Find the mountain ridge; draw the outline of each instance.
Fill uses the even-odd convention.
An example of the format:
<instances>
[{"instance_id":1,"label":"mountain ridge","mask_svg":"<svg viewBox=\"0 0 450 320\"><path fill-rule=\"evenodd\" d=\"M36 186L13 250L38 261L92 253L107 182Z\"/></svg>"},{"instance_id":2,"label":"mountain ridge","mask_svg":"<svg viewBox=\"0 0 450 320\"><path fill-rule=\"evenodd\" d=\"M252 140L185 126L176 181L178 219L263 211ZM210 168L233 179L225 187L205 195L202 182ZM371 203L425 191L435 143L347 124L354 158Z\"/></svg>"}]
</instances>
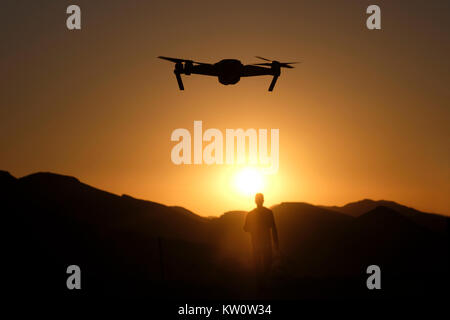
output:
<instances>
[{"instance_id":1,"label":"mountain ridge","mask_svg":"<svg viewBox=\"0 0 450 320\"><path fill-rule=\"evenodd\" d=\"M0 209L7 218L8 251L12 251L12 256L5 259L12 268L10 272L18 295L24 288L29 291L27 274L31 262L35 274L41 275L35 280L33 288L39 292L60 292L66 280L64 270L73 263L79 264L89 280L87 292L98 295L174 297L174 291L177 297L240 297L255 298L251 293L251 245L249 236L243 229L246 211L228 211L217 217L203 217L183 207L170 206L125 195L118 195L92 187L73 177L47 173L37 173L18 179L0 170ZM302 202L283 202L271 207L276 221L283 258L277 273L276 284L280 290L274 290L270 296L291 298L312 296L308 286L303 287L306 278L318 279L318 290L314 294L318 296L335 297L337 286L350 295L358 296L366 291L358 289L359 278L369 264L376 262L383 266L393 278L398 279L397 273L406 270L405 280L419 277L429 282L430 276L441 279L448 265L446 235L417 224L428 218L427 213L414 213L421 218L416 221L391 208L379 206L357 217L341 212ZM428 286L408 286L387 292L419 295L435 288L442 289L437 279ZM344 279L353 279L349 288ZM148 290L149 286L158 290Z\"/></svg>"},{"instance_id":2,"label":"mountain ridge","mask_svg":"<svg viewBox=\"0 0 450 320\"><path fill-rule=\"evenodd\" d=\"M290 205L295 206L313 207L327 209L339 213L343 213L353 217L357 217L379 206L384 206L402 212L408 212L413 215L416 214L424 214L446 218L446 215L437 213L424 212L398 203L390 200L374 200L366 198L361 200L350 202L342 206L335 206L315 205L305 202L299 202L287 201L272 205L271 208L277 208ZM63 183L67 182L73 184L79 183L81 185L112 195L126 199L131 199L159 205L174 209L176 211L195 216L199 218L207 218L184 207L177 205L170 206L149 200L135 198L135 197L125 194L120 195L91 186L82 182L76 177L49 172L38 172L30 174L17 178L10 174L8 171L0 170L0 181L6 181L10 182L15 181L32 181L45 180L50 183ZM230 210L215 217L219 217L229 212L246 212L241 210Z\"/></svg>"}]
</instances>

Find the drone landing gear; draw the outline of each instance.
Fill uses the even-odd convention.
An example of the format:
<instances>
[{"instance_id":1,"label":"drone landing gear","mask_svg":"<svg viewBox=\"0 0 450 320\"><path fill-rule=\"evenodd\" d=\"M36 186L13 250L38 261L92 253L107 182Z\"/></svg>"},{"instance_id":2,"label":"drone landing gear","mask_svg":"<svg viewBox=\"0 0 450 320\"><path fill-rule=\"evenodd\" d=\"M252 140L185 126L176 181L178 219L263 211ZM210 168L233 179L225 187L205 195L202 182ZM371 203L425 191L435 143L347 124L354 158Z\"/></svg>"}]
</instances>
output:
<instances>
[{"instance_id":1,"label":"drone landing gear","mask_svg":"<svg viewBox=\"0 0 450 320\"><path fill-rule=\"evenodd\" d=\"M275 85L279 76L277 75L275 75L272 80L269 87L268 91L271 91L269 92L273 91Z\"/></svg>"},{"instance_id":2,"label":"drone landing gear","mask_svg":"<svg viewBox=\"0 0 450 320\"><path fill-rule=\"evenodd\" d=\"M178 85L180 90L184 90L184 86L181 77L181 72L183 71L183 67L181 62L177 62L175 65L174 73L176 77Z\"/></svg>"},{"instance_id":3,"label":"drone landing gear","mask_svg":"<svg viewBox=\"0 0 450 320\"><path fill-rule=\"evenodd\" d=\"M184 90L184 86L181 78L180 72L179 72L175 70L174 72L177 80L178 85L180 90Z\"/></svg>"}]
</instances>

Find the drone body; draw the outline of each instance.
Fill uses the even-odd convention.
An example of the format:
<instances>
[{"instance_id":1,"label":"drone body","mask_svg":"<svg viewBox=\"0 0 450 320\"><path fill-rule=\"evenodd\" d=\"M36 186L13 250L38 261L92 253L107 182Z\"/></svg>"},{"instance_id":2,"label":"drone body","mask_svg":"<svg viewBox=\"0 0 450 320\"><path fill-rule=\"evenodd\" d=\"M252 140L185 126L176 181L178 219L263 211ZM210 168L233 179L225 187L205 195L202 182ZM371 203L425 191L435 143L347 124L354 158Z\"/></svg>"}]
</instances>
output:
<instances>
[{"instance_id":1,"label":"drone body","mask_svg":"<svg viewBox=\"0 0 450 320\"><path fill-rule=\"evenodd\" d=\"M294 68L289 64L293 64L297 62L290 62L284 63L276 61L272 61L261 57L256 57L269 62L246 65L242 64L238 59L224 59L214 64L204 63L183 59L159 56L158 58L170 61L175 63L174 73L176 77L180 91L185 89L181 77L182 74L187 75L196 74L212 76L216 76L221 84L226 85L232 85L237 83L243 77L269 75L273 76L272 81L269 87L268 91L272 91L281 72L281 68Z\"/></svg>"}]
</instances>

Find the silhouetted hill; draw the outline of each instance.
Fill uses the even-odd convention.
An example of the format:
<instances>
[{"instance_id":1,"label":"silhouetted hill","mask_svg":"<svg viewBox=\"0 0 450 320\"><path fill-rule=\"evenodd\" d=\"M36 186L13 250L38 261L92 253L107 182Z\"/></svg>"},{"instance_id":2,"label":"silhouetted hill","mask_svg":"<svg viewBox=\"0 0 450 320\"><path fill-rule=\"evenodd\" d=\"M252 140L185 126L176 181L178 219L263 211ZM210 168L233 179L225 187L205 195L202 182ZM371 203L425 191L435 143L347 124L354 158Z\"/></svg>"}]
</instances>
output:
<instances>
[{"instance_id":1,"label":"silhouetted hill","mask_svg":"<svg viewBox=\"0 0 450 320\"><path fill-rule=\"evenodd\" d=\"M15 181L16 179L16 178L12 176L9 172L0 170L0 179L1 183L10 183Z\"/></svg>"},{"instance_id":2,"label":"silhouetted hill","mask_svg":"<svg viewBox=\"0 0 450 320\"><path fill-rule=\"evenodd\" d=\"M422 212L412 208L396 203L397 202L382 200L376 201L368 199L365 199L360 201L349 203L341 207L335 206L321 206L325 208L357 217L372 210L379 206L390 208L404 215L418 224L422 225L434 231L442 232L446 232L446 221L447 217L436 214Z\"/></svg>"},{"instance_id":3,"label":"silhouetted hill","mask_svg":"<svg viewBox=\"0 0 450 320\"><path fill-rule=\"evenodd\" d=\"M171 206L170 208L178 212L191 217L192 218L201 221L207 221L207 218L200 216L187 209L183 207L177 206Z\"/></svg>"},{"instance_id":4,"label":"silhouetted hill","mask_svg":"<svg viewBox=\"0 0 450 320\"><path fill-rule=\"evenodd\" d=\"M398 212L388 207L384 206L378 206L359 216L355 221L360 224L372 228L379 228L381 232L387 228L394 228L400 232L399 228L408 229L421 229L420 227L404 216Z\"/></svg>"},{"instance_id":5,"label":"silhouetted hill","mask_svg":"<svg viewBox=\"0 0 450 320\"><path fill-rule=\"evenodd\" d=\"M417 224L406 216L388 207L382 206L378 206L372 210L356 218L351 229L354 238L358 239L353 248L355 254L359 255L360 260L364 263L369 263L375 261L384 266L399 277L406 269L413 274L420 274L431 269L436 273L444 273L448 265L448 254L445 253L448 248L448 244L445 244L445 237L440 233L434 232L428 228Z\"/></svg>"},{"instance_id":6,"label":"silhouetted hill","mask_svg":"<svg viewBox=\"0 0 450 320\"><path fill-rule=\"evenodd\" d=\"M12 176L9 172L4 171L0 171L0 194L3 194L6 198L9 193L13 192L14 187L17 180L16 178Z\"/></svg>"},{"instance_id":7,"label":"silhouetted hill","mask_svg":"<svg viewBox=\"0 0 450 320\"><path fill-rule=\"evenodd\" d=\"M37 173L18 179L0 170L0 208L7 221L8 256L5 263L9 272L7 278L13 282L15 294L78 294L65 289L66 267L76 263L83 271L83 290L79 294L98 295L149 296L156 298L253 298L250 239L242 229L246 213L242 211L231 211L214 218L201 217L183 207L171 207L125 195L120 196L91 187L72 177L48 173ZM422 223L424 213L413 213L392 202L388 207L376 206L361 214L356 214L356 208L370 208L374 202L366 200L361 203L348 205L345 209L320 207L304 203L282 203L272 207L279 232L282 257L277 268L269 296L274 298L323 297L354 297L367 293L364 283L365 269L369 264L378 264L384 269L388 295L420 295L431 290L437 292L446 286L448 262L448 238ZM27 276L31 267L35 276L31 287ZM417 283L408 283L412 277ZM395 210L394 205L404 211ZM402 285L396 285L401 278Z\"/></svg>"},{"instance_id":8,"label":"silhouetted hill","mask_svg":"<svg viewBox=\"0 0 450 320\"><path fill-rule=\"evenodd\" d=\"M94 188L82 183L77 178L49 173L37 173L18 179L18 186L24 195L28 195L33 204L46 212L56 212L81 223L85 222L91 225L97 224L103 228L120 231L132 226L143 232L161 236L204 241L206 239L199 239L203 234L197 229L202 228L202 218L193 214L174 209L158 203L136 199L126 195L120 196Z\"/></svg>"},{"instance_id":9,"label":"silhouetted hill","mask_svg":"<svg viewBox=\"0 0 450 320\"><path fill-rule=\"evenodd\" d=\"M76 178L48 173L37 173L15 180L14 191L1 201L12 220L13 236L16 254L15 259L19 265L24 267L39 260L43 283L37 283L35 288L44 287L55 289L59 284L54 275L64 278L64 267L75 263L85 266L87 277L96 280L90 282L92 290L113 293L120 289L126 294L134 294L142 284L136 280L142 278L159 282L160 272L158 238L171 239L163 242L165 249L180 252L197 251L198 243L208 243L211 235L208 227L203 218L193 216L154 202L140 200L127 196L118 196L89 186L80 182ZM192 269L192 260L175 262L187 270ZM184 271L179 273L172 272L173 278L185 276ZM107 278L114 279L117 272L123 276L112 282ZM112 288L117 281L121 282L116 289ZM54 279L53 283L47 279ZM199 250L211 250L207 248Z\"/></svg>"},{"instance_id":10,"label":"silhouetted hill","mask_svg":"<svg viewBox=\"0 0 450 320\"><path fill-rule=\"evenodd\" d=\"M280 241L283 245L285 255L291 257L292 263L296 265L295 270L296 274L318 275L340 273L346 266L339 266L339 260L333 266L324 262L328 259L333 259L336 250L328 245L330 243L338 243L340 238L349 224L353 219L347 215L315 206L305 203L290 203L286 202L272 207L278 226Z\"/></svg>"}]
</instances>

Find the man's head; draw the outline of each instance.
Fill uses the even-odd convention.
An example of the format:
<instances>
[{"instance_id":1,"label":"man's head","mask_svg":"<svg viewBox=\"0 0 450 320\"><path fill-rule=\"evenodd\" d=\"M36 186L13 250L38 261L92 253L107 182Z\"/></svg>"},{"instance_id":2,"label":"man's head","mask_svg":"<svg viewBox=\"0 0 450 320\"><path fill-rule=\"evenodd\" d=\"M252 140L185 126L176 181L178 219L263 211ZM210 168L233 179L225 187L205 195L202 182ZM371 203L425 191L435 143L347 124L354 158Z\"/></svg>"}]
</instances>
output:
<instances>
[{"instance_id":1,"label":"man's head","mask_svg":"<svg viewBox=\"0 0 450 320\"><path fill-rule=\"evenodd\" d=\"M257 206L258 207L262 207L262 206L264 202L264 195L261 193L257 193L255 196L255 202Z\"/></svg>"}]
</instances>

